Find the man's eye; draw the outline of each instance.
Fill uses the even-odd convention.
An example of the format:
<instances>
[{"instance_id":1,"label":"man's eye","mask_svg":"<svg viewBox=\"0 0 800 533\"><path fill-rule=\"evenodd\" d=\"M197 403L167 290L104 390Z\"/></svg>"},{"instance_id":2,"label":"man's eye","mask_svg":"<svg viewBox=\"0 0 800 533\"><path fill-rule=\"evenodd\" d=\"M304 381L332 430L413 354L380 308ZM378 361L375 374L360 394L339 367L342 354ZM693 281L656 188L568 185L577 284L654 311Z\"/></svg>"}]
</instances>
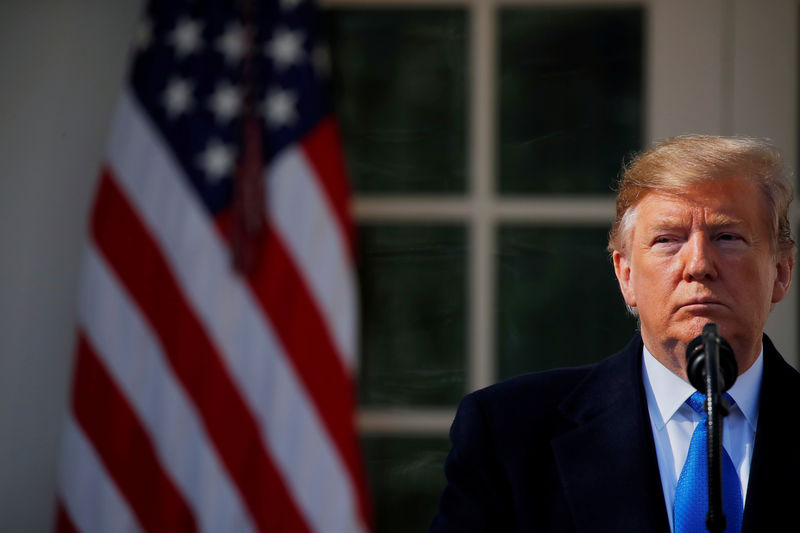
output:
<instances>
[{"instance_id":1,"label":"man's eye","mask_svg":"<svg viewBox=\"0 0 800 533\"><path fill-rule=\"evenodd\" d=\"M660 236L662 237L657 237L654 241L654 243L659 244L663 244L667 243L672 242L673 239L669 237L665 236Z\"/></svg>"},{"instance_id":2,"label":"man's eye","mask_svg":"<svg viewBox=\"0 0 800 533\"><path fill-rule=\"evenodd\" d=\"M724 233L717 236L717 239L721 241L733 241L738 240L741 238L737 235L728 233Z\"/></svg>"}]
</instances>

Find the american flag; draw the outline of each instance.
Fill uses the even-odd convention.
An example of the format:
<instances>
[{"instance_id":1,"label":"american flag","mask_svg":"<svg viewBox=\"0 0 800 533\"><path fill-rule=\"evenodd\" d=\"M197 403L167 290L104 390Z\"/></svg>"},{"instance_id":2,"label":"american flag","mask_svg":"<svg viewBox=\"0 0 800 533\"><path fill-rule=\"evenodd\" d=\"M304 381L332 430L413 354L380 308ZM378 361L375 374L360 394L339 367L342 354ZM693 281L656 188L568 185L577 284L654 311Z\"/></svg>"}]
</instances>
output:
<instances>
[{"instance_id":1,"label":"american flag","mask_svg":"<svg viewBox=\"0 0 800 533\"><path fill-rule=\"evenodd\" d=\"M348 211L348 190L337 130L325 91L328 63L319 35L319 16L310 0L252 1L151 1L136 35L130 76L118 102L92 214L81 290L74 378L60 461L56 530L62 531L367 532L370 519L353 413L357 315L352 226Z\"/></svg>"}]
</instances>

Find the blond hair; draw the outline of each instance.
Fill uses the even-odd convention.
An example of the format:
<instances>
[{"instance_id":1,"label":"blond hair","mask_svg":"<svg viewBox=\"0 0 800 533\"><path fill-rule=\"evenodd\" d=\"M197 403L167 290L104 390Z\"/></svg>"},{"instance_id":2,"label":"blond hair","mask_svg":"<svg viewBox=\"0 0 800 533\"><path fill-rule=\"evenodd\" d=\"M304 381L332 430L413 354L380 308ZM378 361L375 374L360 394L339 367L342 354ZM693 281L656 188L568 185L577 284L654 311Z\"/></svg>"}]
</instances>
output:
<instances>
[{"instance_id":1,"label":"blond hair","mask_svg":"<svg viewBox=\"0 0 800 533\"><path fill-rule=\"evenodd\" d=\"M636 156L625 166L617 187L616 218L609 235L608 250L624 252L629 238L639 201L649 192L655 191L679 194L688 187L734 177L738 177L754 181L762 192L768 211L773 237L773 249L778 253L790 253L794 246L788 214L789 206L793 198L793 188L790 181L791 173L784 164L780 152L768 142L751 138L691 135L671 138L657 143L648 150Z\"/></svg>"}]
</instances>

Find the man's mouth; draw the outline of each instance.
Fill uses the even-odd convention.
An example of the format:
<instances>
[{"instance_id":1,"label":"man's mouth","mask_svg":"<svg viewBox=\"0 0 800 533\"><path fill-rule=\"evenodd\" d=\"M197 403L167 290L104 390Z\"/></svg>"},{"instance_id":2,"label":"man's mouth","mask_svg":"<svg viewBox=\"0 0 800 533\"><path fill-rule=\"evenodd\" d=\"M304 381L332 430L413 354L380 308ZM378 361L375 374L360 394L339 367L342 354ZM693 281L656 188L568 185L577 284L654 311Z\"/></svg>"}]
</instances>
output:
<instances>
[{"instance_id":1,"label":"man's mouth","mask_svg":"<svg viewBox=\"0 0 800 533\"><path fill-rule=\"evenodd\" d=\"M686 301L679 307L691 310L692 309L702 310L703 309L707 309L724 305L721 301L713 297L697 297Z\"/></svg>"}]
</instances>

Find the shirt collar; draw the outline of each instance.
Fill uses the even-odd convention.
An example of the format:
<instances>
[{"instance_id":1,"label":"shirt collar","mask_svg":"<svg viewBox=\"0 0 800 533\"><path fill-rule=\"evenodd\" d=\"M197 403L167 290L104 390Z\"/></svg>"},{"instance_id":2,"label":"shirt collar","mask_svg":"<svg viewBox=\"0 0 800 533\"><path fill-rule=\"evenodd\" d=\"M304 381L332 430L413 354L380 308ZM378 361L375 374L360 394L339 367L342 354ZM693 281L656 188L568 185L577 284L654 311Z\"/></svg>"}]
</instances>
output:
<instances>
[{"instance_id":1,"label":"shirt collar","mask_svg":"<svg viewBox=\"0 0 800 533\"><path fill-rule=\"evenodd\" d=\"M763 372L763 346L756 360L750 368L738 377L728 393L734 399L747 420L752 430L755 431L757 425L759 410L760 387L761 387Z\"/></svg>"},{"instance_id":2,"label":"shirt collar","mask_svg":"<svg viewBox=\"0 0 800 533\"><path fill-rule=\"evenodd\" d=\"M667 368L650 353L646 346L643 346L643 371L646 384L651 390L660 415L660 420L656 420L657 429L663 429L664 425L671 419L686 400L697 389ZM738 377L735 383L728 392L734 400L748 422L752 430L756 430L758 415L760 386L763 373L763 346L757 359L749 369Z\"/></svg>"}]
</instances>

